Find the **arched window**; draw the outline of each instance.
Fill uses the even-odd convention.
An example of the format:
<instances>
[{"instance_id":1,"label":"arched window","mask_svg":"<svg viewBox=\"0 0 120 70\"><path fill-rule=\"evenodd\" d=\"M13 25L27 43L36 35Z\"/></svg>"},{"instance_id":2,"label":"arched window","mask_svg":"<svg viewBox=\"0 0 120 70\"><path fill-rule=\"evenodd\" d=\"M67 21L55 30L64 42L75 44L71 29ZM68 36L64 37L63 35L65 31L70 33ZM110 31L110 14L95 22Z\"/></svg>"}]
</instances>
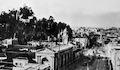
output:
<instances>
[{"instance_id":1,"label":"arched window","mask_svg":"<svg viewBox=\"0 0 120 70\"><path fill-rule=\"evenodd\" d=\"M45 56L42 60L42 64L44 64L44 61L48 61L48 60Z\"/></svg>"},{"instance_id":2,"label":"arched window","mask_svg":"<svg viewBox=\"0 0 120 70\"><path fill-rule=\"evenodd\" d=\"M15 63L16 67L18 64L19 63Z\"/></svg>"}]
</instances>

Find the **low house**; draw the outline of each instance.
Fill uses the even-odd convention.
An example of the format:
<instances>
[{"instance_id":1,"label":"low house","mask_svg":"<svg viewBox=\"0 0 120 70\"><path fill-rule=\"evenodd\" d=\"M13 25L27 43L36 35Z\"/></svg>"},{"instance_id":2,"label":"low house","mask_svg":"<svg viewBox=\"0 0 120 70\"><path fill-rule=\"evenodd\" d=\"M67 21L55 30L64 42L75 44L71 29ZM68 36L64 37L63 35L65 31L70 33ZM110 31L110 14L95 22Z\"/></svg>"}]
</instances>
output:
<instances>
[{"instance_id":1,"label":"low house","mask_svg":"<svg viewBox=\"0 0 120 70\"><path fill-rule=\"evenodd\" d=\"M0 53L0 61L7 59L7 55L4 53Z\"/></svg>"},{"instance_id":2,"label":"low house","mask_svg":"<svg viewBox=\"0 0 120 70\"><path fill-rule=\"evenodd\" d=\"M48 68L50 68L44 65L42 65L35 63L28 63L28 59L27 58L19 57L18 58L14 58L13 61L13 65L15 65L15 67L13 67L13 70L44 70Z\"/></svg>"},{"instance_id":3,"label":"low house","mask_svg":"<svg viewBox=\"0 0 120 70\"><path fill-rule=\"evenodd\" d=\"M2 45L6 46L7 48L8 46L9 45L13 45L18 44L18 40L15 38L16 39L9 38L11 39L6 39L2 41Z\"/></svg>"},{"instance_id":4,"label":"low house","mask_svg":"<svg viewBox=\"0 0 120 70\"><path fill-rule=\"evenodd\" d=\"M76 42L79 42L80 44L80 48L86 48L89 43L88 38L80 37L82 38L74 38L75 43Z\"/></svg>"},{"instance_id":5,"label":"low house","mask_svg":"<svg viewBox=\"0 0 120 70\"><path fill-rule=\"evenodd\" d=\"M6 39L2 41L3 43L1 44L5 46L12 45L12 39Z\"/></svg>"},{"instance_id":6,"label":"low house","mask_svg":"<svg viewBox=\"0 0 120 70\"><path fill-rule=\"evenodd\" d=\"M13 61L13 65L17 66L18 67L22 67L27 65L28 63L28 59L27 58L19 57L18 58L14 58Z\"/></svg>"}]
</instances>

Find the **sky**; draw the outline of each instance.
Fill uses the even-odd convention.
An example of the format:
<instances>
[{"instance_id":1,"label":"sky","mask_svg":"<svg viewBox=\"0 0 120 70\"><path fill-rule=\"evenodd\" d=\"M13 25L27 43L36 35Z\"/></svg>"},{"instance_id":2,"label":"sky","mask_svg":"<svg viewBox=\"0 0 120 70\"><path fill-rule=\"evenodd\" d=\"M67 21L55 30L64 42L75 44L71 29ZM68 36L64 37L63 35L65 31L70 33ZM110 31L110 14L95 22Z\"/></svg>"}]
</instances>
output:
<instances>
[{"instance_id":1,"label":"sky","mask_svg":"<svg viewBox=\"0 0 120 70\"><path fill-rule=\"evenodd\" d=\"M4 11L8 11L10 9L14 9L12 8L18 9L23 6L26 5L32 8L32 9L35 14L35 15L38 19L42 19L44 17L48 19L50 15L54 17L56 22L64 22L68 24L72 27L78 27L82 26L91 27L120 27L120 0L0 0L0 12Z\"/></svg>"}]
</instances>

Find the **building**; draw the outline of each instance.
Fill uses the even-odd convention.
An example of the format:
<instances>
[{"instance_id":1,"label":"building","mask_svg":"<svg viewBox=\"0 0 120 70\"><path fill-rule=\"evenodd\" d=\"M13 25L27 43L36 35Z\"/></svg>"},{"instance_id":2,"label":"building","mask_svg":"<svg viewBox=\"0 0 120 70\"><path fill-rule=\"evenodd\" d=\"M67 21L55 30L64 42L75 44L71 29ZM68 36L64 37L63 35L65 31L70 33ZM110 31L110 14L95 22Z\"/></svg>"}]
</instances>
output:
<instances>
[{"instance_id":1,"label":"building","mask_svg":"<svg viewBox=\"0 0 120 70\"><path fill-rule=\"evenodd\" d=\"M84 38L82 37L80 38L74 38L74 41L80 43L80 48L84 48L85 49L89 43L89 42L88 38Z\"/></svg>"},{"instance_id":2,"label":"building","mask_svg":"<svg viewBox=\"0 0 120 70\"><path fill-rule=\"evenodd\" d=\"M42 65L35 63L28 63L28 59L27 58L19 57L18 58L14 58L13 61L13 65L15 65L15 67L13 67L13 70L46 70L50 67L45 66L47 65Z\"/></svg>"},{"instance_id":3,"label":"building","mask_svg":"<svg viewBox=\"0 0 120 70\"><path fill-rule=\"evenodd\" d=\"M116 70L120 70L120 45L117 45L109 44L105 47L106 51L106 55L110 60L112 64L111 69Z\"/></svg>"},{"instance_id":4,"label":"building","mask_svg":"<svg viewBox=\"0 0 120 70\"><path fill-rule=\"evenodd\" d=\"M18 44L18 42L17 38L12 39L11 37L10 39L6 39L2 41L2 45L8 47L8 45L13 45Z\"/></svg>"},{"instance_id":5,"label":"building","mask_svg":"<svg viewBox=\"0 0 120 70\"><path fill-rule=\"evenodd\" d=\"M7 59L7 55L4 53L0 53L0 61Z\"/></svg>"},{"instance_id":6,"label":"building","mask_svg":"<svg viewBox=\"0 0 120 70\"><path fill-rule=\"evenodd\" d=\"M39 51L39 49L36 53L36 62L38 62L40 64L44 64L50 66L50 70L64 70L64 68L73 62L73 46L71 45L63 45L59 46L56 46L51 49L52 48L46 48L42 51Z\"/></svg>"},{"instance_id":7,"label":"building","mask_svg":"<svg viewBox=\"0 0 120 70\"><path fill-rule=\"evenodd\" d=\"M1 44L5 46L12 45L12 39L6 39L2 41L3 43Z\"/></svg>"},{"instance_id":8,"label":"building","mask_svg":"<svg viewBox=\"0 0 120 70\"><path fill-rule=\"evenodd\" d=\"M30 41L26 43L29 45L36 46L38 46L40 45L39 41Z\"/></svg>"},{"instance_id":9,"label":"building","mask_svg":"<svg viewBox=\"0 0 120 70\"><path fill-rule=\"evenodd\" d=\"M80 52L74 49L75 45L70 44L68 41L67 29L66 28L62 31L64 32L61 32L58 36L59 38L59 35L63 35L61 36L62 38L62 43L56 44L56 46L54 42L51 42L51 44L41 51L42 50L37 50L37 52L35 54L36 57L35 58L37 63L42 64L43 64L50 67L50 70L65 70L65 68L74 62L74 58L79 55L75 55L78 54L77 52ZM75 50L76 52L74 52Z\"/></svg>"}]
</instances>

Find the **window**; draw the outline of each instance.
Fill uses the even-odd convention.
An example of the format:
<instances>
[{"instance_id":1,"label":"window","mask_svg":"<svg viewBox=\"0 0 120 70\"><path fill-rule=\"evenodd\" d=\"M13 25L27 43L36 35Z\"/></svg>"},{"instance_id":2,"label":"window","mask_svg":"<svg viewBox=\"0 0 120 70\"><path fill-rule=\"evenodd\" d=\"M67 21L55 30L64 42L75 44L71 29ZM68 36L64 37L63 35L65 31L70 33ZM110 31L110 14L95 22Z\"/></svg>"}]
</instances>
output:
<instances>
[{"instance_id":1,"label":"window","mask_svg":"<svg viewBox=\"0 0 120 70\"><path fill-rule=\"evenodd\" d=\"M70 60L69 53L68 51L67 58L67 62L68 64Z\"/></svg>"},{"instance_id":2,"label":"window","mask_svg":"<svg viewBox=\"0 0 120 70\"><path fill-rule=\"evenodd\" d=\"M15 63L16 67L18 64L19 63Z\"/></svg>"},{"instance_id":3,"label":"window","mask_svg":"<svg viewBox=\"0 0 120 70\"><path fill-rule=\"evenodd\" d=\"M60 58L61 58L60 61L60 67L64 66L63 65L63 55L61 55Z\"/></svg>"},{"instance_id":4,"label":"window","mask_svg":"<svg viewBox=\"0 0 120 70\"><path fill-rule=\"evenodd\" d=\"M65 65L65 54L63 54L63 65Z\"/></svg>"},{"instance_id":5,"label":"window","mask_svg":"<svg viewBox=\"0 0 120 70\"><path fill-rule=\"evenodd\" d=\"M48 61L48 60L45 56L42 60L42 64L44 64L44 61Z\"/></svg>"},{"instance_id":6,"label":"window","mask_svg":"<svg viewBox=\"0 0 120 70\"><path fill-rule=\"evenodd\" d=\"M23 64L21 63L18 65L23 66Z\"/></svg>"}]
</instances>

